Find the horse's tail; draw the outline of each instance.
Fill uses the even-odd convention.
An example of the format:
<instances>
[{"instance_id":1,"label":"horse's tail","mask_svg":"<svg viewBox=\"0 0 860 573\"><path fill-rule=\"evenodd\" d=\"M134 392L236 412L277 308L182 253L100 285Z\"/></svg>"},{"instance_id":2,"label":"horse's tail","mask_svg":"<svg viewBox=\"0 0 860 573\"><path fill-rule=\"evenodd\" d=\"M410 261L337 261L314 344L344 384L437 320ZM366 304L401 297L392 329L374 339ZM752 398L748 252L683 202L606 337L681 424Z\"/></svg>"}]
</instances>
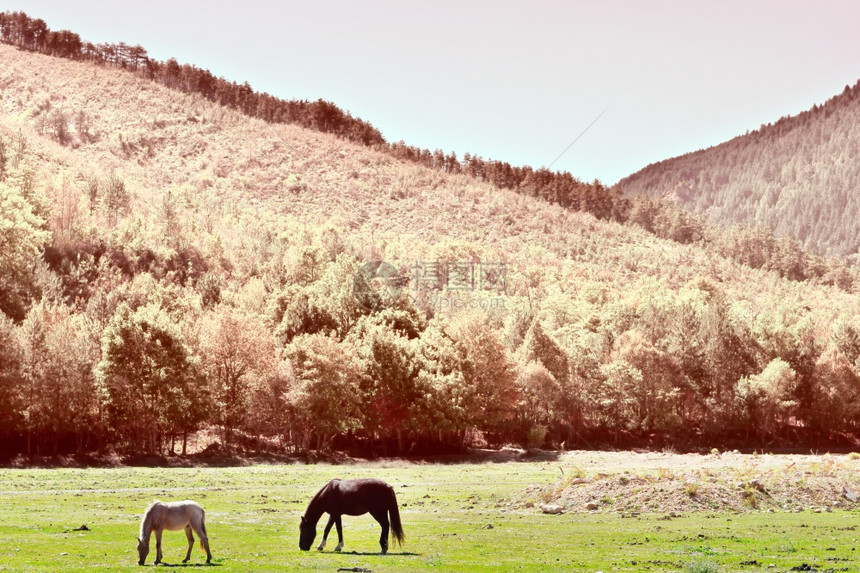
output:
<instances>
[{"instance_id":1,"label":"horse's tail","mask_svg":"<svg viewBox=\"0 0 860 573\"><path fill-rule=\"evenodd\" d=\"M201 514L201 521L200 525L203 536L200 536L199 540L200 544L200 549L205 552L207 550L204 543L204 539L208 539L208 534L206 530L205 521L205 510L201 509L202 513Z\"/></svg>"},{"instance_id":2,"label":"horse's tail","mask_svg":"<svg viewBox=\"0 0 860 573\"><path fill-rule=\"evenodd\" d=\"M391 530L394 539L399 546L402 546L406 536L403 530L400 517L396 495L393 488L389 490L391 494L389 504L389 510Z\"/></svg>"}]
</instances>

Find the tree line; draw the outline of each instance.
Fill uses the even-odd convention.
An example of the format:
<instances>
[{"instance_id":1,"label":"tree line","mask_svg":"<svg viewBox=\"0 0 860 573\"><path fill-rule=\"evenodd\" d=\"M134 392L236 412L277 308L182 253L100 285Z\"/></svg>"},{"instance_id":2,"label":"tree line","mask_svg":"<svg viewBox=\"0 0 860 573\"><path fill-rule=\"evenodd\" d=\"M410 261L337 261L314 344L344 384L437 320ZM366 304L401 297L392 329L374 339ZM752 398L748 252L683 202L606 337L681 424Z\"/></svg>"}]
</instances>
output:
<instances>
[{"instance_id":1,"label":"tree line","mask_svg":"<svg viewBox=\"0 0 860 573\"><path fill-rule=\"evenodd\" d=\"M50 454L114 450L161 454L184 453L188 435L212 427L223 445L298 451L351 447L385 455L458 450L480 438L487 444L588 448L601 445L672 444L682 447L740 445L764 447L834 441L860 432L860 323L842 319L824 336L816 323L790 307L751 318L729 302L727 293L710 281L692 282L676 293L653 294L636 306L621 302L590 307L591 316L551 334L540 317L526 315L518 330L491 313L475 310L431 317L404 298L394 305L368 309L354 302L348 287L361 263L344 252L325 262L317 281L288 285L263 297L261 313L251 312L216 288L213 298L203 274L183 284L141 273L111 293L98 291L77 306L44 300L31 306L20 325L0 316L0 381L4 454Z\"/></svg>"},{"instance_id":2,"label":"tree line","mask_svg":"<svg viewBox=\"0 0 860 573\"><path fill-rule=\"evenodd\" d=\"M240 84L213 75L210 71L188 64L180 64L173 58L163 62L151 58L143 47L122 42L93 44L82 40L78 34L67 30L51 31L43 20L32 18L23 12L0 12L0 40L23 49L63 58L85 61L122 68L138 74L171 88L200 95L207 99L268 122L289 123L335 135L366 145L385 144L380 132L370 124L321 99L313 102L302 100L283 100L264 93L254 91L247 82Z\"/></svg>"}]
</instances>

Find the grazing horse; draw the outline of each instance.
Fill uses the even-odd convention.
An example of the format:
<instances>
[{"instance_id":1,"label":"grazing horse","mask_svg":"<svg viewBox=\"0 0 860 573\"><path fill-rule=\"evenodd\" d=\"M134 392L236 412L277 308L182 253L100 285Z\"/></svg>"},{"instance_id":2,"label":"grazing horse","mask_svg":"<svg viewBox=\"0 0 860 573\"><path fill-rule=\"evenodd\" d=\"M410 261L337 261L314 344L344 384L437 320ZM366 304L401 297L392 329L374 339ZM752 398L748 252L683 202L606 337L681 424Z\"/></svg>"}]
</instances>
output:
<instances>
[{"instance_id":1,"label":"grazing horse","mask_svg":"<svg viewBox=\"0 0 860 573\"><path fill-rule=\"evenodd\" d=\"M139 565L144 565L149 549L150 534L155 531L157 554L154 564L158 565L162 559L161 541L162 531L166 529L172 531L184 529L188 540L188 551L183 563L189 561L194 541L192 530L198 535L201 545L207 555L206 564L210 563L211 557L205 525L205 510L194 501L186 500L185 501L165 503L156 501L147 509L142 520L138 540Z\"/></svg>"},{"instance_id":2,"label":"grazing horse","mask_svg":"<svg viewBox=\"0 0 860 573\"><path fill-rule=\"evenodd\" d=\"M401 524L395 492L393 488L382 480L372 479L342 480L334 479L320 489L310 502L300 524L300 549L304 551L309 550L316 536L316 526L323 513L329 513L329 520L324 530L323 538L317 549L323 551L331 526L336 525L338 537L338 544L334 551L340 551L344 545L343 541L341 515L361 515L369 512L381 525L380 545L382 554L387 553L388 547L389 522L395 540L399 546L406 539Z\"/></svg>"}]
</instances>

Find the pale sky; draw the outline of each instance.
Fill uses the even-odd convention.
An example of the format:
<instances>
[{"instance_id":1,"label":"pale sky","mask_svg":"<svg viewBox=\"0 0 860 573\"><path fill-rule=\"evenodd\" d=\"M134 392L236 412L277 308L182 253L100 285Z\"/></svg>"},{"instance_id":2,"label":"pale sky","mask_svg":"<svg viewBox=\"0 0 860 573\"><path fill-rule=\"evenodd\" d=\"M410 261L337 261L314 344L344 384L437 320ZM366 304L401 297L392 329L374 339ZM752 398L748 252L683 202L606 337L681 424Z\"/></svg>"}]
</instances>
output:
<instances>
[{"instance_id":1,"label":"pale sky","mask_svg":"<svg viewBox=\"0 0 860 573\"><path fill-rule=\"evenodd\" d=\"M51 29L71 29L87 41L139 43L156 59L174 58L279 97L329 101L378 127L386 139L463 155L467 152L520 165L548 166L601 112L605 112L552 167L587 181L597 178L608 185L650 163L716 144L824 101L860 79L860 0L726 0L706 3L689 0L619 0L397 1L393 0L192 2L156 0L135 3L101 0L0 0L0 10L21 10L45 20Z\"/></svg>"}]
</instances>

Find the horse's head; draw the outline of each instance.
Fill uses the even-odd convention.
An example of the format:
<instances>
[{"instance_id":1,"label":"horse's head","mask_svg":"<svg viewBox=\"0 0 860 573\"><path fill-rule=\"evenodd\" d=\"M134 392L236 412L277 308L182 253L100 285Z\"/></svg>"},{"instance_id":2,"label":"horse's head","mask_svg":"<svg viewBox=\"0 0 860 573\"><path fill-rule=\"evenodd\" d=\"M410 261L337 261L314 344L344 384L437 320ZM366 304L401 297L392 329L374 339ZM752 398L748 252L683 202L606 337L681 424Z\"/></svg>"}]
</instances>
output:
<instances>
[{"instance_id":1,"label":"horse's head","mask_svg":"<svg viewBox=\"0 0 860 573\"><path fill-rule=\"evenodd\" d=\"M138 538L137 539L138 542L137 549L139 555L139 559L138 564L142 566L144 564L149 551L149 542Z\"/></svg>"},{"instance_id":2,"label":"horse's head","mask_svg":"<svg viewBox=\"0 0 860 573\"><path fill-rule=\"evenodd\" d=\"M308 551L313 543L316 535L316 530L315 525L311 523L303 516L302 516L300 524L300 537L299 546L301 550Z\"/></svg>"}]
</instances>

